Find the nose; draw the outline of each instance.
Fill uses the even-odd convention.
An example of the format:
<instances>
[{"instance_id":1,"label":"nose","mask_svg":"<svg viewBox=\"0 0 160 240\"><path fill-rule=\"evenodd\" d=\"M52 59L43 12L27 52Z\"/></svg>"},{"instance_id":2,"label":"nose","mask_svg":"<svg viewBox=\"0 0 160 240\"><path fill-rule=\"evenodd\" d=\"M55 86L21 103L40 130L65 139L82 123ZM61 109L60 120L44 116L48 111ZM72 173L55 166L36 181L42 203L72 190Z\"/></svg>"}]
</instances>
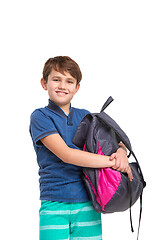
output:
<instances>
[{"instance_id":1,"label":"nose","mask_svg":"<svg viewBox=\"0 0 160 240\"><path fill-rule=\"evenodd\" d=\"M66 88L65 83L64 81L60 81L59 85L59 89L65 89Z\"/></svg>"}]
</instances>

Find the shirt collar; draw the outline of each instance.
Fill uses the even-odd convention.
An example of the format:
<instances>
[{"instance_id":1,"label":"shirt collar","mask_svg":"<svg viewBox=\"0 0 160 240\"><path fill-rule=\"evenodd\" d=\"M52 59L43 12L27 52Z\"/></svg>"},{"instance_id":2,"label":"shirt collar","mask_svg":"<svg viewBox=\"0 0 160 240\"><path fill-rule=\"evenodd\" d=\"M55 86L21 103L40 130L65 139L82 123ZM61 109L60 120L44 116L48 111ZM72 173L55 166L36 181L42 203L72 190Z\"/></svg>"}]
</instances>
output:
<instances>
[{"instance_id":1,"label":"shirt collar","mask_svg":"<svg viewBox=\"0 0 160 240\"><path fill-rule=\"evenodd\" d=\"M69 125L73 125L72 121L73 113L73 109L70 105L70 111L68 117L63 110L57 105L50 100L49 101L48 106L47 107L60 115L66 118L67 118L67 124Z\"/></svg>"}]
</instances>

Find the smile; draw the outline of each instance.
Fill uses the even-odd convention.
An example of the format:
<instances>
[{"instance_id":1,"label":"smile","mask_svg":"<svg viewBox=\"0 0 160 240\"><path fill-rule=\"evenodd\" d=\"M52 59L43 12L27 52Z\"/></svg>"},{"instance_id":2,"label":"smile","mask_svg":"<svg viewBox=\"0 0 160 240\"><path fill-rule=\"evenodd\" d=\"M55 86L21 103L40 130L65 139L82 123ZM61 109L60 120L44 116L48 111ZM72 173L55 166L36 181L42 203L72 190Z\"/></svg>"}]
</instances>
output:
<instances>
[{"instance_id":1,"label":"smile","mask_svg":"<svg viewBox=\"0 0 160 240\"><path fill-rule=\"evenodd\" d=\"M61 91L56 91L56 94L59 96L64 96L68 94L68 93Z\"/></svg>"}]
</instances>

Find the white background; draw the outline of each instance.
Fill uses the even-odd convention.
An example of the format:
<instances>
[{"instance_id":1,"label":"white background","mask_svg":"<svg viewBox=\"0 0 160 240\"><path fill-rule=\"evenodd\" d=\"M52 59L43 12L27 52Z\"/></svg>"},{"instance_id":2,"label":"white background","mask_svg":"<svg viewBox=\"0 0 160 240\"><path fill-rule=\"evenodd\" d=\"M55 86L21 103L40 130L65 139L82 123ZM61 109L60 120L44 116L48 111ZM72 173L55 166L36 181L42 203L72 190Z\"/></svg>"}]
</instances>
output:
<instances>
[{"instance_id":1,"label":"white background","mask_svg":"<svg viewBox=\"0 0 160 240\"><path fill-rule=\"evenodd\" d=\"M140 240L160 238L159 225L160 206L159 201L159 170L160 166L159 145L159 138L160 130L159 126L160 116L159 107L160 99L158 82L160 78L160 10L159 1L138 0L105 1L83 0L79 1L63 0L28 1L6 1L0 3L0 23L1 27L0 48L0 68L1 86L0 90L1 116L1 135L0 210L1 226L0 239L6 240L10 239L25 240L38 240L38 231L39 219L38 212L40 204L39 197L38 168L36 158L28 131L31 112L36 108L46 106L49 98L40 85L40 80L44 63L50 57L61 55L67 55L74 59L80 65L83 75L81 88L72 102L72 106L88 109L92 112L98 112L107 98L112 95L115 100L106 110L120 125L130 138L134 150L140 162L147 184L143 199L143 212L140 233ZM118 239L129 240L136 239L137 228L139 213L139 200L132 209L135 234L130 233L129 212L107 215L103 215L103 240L113 240Z\"/></svg>"}]
</instances>

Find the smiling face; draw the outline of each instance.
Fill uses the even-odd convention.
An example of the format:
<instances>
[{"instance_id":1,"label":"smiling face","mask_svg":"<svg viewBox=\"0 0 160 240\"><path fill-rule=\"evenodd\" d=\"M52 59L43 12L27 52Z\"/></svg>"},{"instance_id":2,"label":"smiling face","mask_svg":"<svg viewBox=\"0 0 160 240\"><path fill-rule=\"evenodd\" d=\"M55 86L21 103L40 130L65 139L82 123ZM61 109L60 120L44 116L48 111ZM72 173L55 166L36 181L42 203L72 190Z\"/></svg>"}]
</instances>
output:
<instances>
[{"instance_id":1,"label":"smiling face","mask_svg":"<svg viewBox=\"0 0 160 240\"><path fill-rule=\"evenodd\" d=\"M65 112L69 113L70 106L70 102L73 97L78 90L79 90L80 84L77 85L77 80L73 77L67 72L65 72L65 75L61 74L62 73L55 71L53 68L50 74L49 74L47 82L42 78L41 81L42 87L46 90L48 91L49 99L64 110Z\"/></svg>"}]
</instances>

